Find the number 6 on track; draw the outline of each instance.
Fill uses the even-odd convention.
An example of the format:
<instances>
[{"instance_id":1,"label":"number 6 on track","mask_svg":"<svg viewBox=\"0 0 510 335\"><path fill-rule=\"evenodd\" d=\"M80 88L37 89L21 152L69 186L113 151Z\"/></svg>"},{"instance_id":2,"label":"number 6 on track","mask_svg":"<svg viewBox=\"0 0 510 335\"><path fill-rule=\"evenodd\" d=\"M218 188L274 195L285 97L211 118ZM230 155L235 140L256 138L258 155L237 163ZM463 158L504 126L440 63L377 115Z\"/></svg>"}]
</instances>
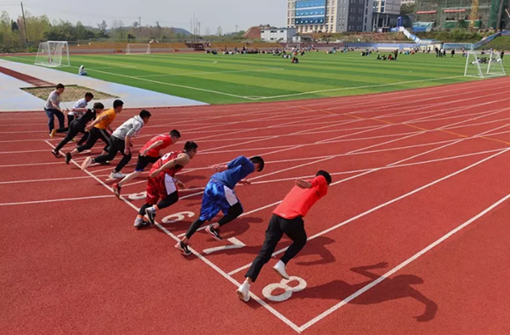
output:
<instances>
[{"instance_id":1,"label":"number 6 on track","mask_svg":"<svg viewBox=\"0 0 510 335\"><path fill-rule=\"evenodd\" d=\"M166 224L173 223L177 222L182 221L187 218L191 218L195 216L195 212L185 211L184 212L180 212L172 214L167 216L162 219L162 222Z\"/></svg>"}]
</instances>

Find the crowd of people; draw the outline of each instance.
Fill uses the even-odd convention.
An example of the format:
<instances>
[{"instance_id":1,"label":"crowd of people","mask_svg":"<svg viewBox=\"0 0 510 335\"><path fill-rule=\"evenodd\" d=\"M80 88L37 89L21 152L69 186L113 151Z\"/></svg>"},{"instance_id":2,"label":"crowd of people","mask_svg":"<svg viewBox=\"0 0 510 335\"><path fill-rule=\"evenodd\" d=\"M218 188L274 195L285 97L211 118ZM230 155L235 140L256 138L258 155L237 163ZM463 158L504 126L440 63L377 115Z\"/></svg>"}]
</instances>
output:
<instances>
[{"instance_id":1,"label":"crowd of people","mask_svg":"<svg viewBox=\"0 0 510 335\"><path fill-rule=\"evenodd\" d=\"M147 179L145 202L135 217L134 226L138 229L156 224L156 214L179 201L179 190L187 187L176 175L191 162L198 152L198 145L193 141L186 141L182 149L165 150L177 143L181 137L181 133L175 129L163 134L156 135L143 145L137 153L137 162L134 171L127 175L122 174L123 169L132 159L135 138L150 121L153 114L144 109L114 129L113 124L116 118L123 111L124 101L114 100L112 108L106 110L102 102L95 102L92 108L87 108L94 97L92 93L87 93L69 110L61 109L60 104L66 86L59 84L50 94L44 109L49 119L48 124L50 135L53 139L57 133L67 133L51 153L57 158L65 157L65 163L69 164L75 156L87 149L91 149L100 138L105 145L100 155L87 157L81 165L81 170L87 170L92 164L109 164L120 151L122 157L110 174L110 179L116 180L111 188L118 198L122 197L122 187L131 180L139 178L144 170L151 165ZM273 213L266 232L266 238L260 251L245 276L245 281L236 292L239 298L246 302L250 299L250 287L256 280L262 268L270 259L278 243L285 233L293 242L273 268L283 279L289 279L286 268L287 264L295 257L306 244L307 238L303 219L314 204L327 194L331 178L328 172L321 170L311 180L297 179L294 186ZM221 227L233 221L243 213L243 207L234 190L237 184L251 185L248 175L263 172L265 163L263 158L259 156L248 157L240 156L227 163L213 166L213 174L205 187L199 217L189 227L185 235L175 246L185 257L193 254L189 246L189 241L198 229L207 222L212 222L221 210L223 217L206 227L205 231L217 240L222 240ZM84 134L73 150L63 153L64 146L77 138L80 134ZM59 128L55 130L54 121L55 115L59 122ZM68 127L64 123L64 114L68 116Z\"/></svg>"}]
</instances>

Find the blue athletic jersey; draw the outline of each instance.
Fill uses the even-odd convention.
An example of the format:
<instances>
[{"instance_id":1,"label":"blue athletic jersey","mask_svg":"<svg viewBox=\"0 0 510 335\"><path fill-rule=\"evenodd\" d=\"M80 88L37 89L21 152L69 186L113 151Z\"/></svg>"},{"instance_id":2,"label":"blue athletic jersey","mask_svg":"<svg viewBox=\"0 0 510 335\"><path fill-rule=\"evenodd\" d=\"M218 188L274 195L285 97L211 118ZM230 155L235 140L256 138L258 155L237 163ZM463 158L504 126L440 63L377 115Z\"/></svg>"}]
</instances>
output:
<instances>
[{"instance_id":1,"label":"blue athletic jersey","mask_svg":"<svg viewBox=\"0 0 510 335\"><path fill-rule=\"evenodd\" d=\"M222 183L231 189L233 189L239 181L245 178L250 174L254 172L255 168L253 163L249 159L244 156L240 156L228 163L228 170L214 174L212 178Z\"/></svg>"}]
</instances>

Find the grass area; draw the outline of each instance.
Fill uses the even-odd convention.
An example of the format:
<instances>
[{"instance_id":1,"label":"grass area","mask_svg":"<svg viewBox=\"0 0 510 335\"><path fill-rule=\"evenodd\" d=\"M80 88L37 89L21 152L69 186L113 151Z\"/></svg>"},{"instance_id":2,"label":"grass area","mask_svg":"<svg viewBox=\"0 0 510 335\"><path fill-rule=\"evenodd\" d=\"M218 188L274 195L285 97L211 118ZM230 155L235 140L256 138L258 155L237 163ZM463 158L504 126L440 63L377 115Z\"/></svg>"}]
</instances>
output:
<instances>
[{"instance_id":1,"label":"grass area","mask_svg":"<svg viewBox=\"0 0 510 335\"><path fill-rule=\"evenodd\" d=\"M62 95L62 101L75 101L80 99L84 97L85 93L89 92L93 94L96 100L116 98L118 97L113 95L108 94L89 88L80 86L70 85L66 85L65 91ZM55 88L53 87L30 87L21 89L43 100L47 100L49 95Z\"/></svg>"},{"instance_id":2,"label":"grass area","mask_svg":"<svg viewBox=\"0 0 510 335\"><path fill-rule=\"evenodd\" d=\"M433 54L399 55L398 61L378 61L374 56L361 57L359 52L328 54L322 52L307 54L300 58L300 64L291 64L290 60L265 54L245 55L217 55L197 53L181 54L119 55L71 55L72 67L58 69L58 70L76 73L79 66L83 64L91 77L214 104L269 101L304 99L376 93L467 81L472 79L463 77L465 61L461 56L438 58ZM9 60L33 64L35 57L17 57L3 57ZM510 70L508 64L505 69Z\"/></svg>"},{"instance_id":3,"label":"grass area","mask_svg":"<svg viewBox=\"0 0 510 335\"><path fill-rule=\"evenodd\" d=\"M488 43L488 44L483 47L485 49L493 48L497 50L501 50L510 51L510 36L501 36Z\"/></svg>"}]
</instances>

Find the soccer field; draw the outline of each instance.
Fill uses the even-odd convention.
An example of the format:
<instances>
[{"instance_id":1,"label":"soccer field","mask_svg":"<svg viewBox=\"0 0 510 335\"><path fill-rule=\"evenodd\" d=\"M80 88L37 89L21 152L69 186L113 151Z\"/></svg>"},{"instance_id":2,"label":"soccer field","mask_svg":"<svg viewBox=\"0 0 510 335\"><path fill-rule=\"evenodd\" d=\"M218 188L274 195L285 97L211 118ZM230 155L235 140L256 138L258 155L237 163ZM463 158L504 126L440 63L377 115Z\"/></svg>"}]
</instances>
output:
<instances>
[{"instance_id":1,"label":"soccer field","mask_svg":"<svg viewBox=\"0 0 510 335\"><path fill-rule=\"evenodd\" d=\"M91 77L214 104L306 99L376 93L438 85L473 80L463 76L466 59L458 55L454 57L436 58L434 54L399 55L398 61L378 61L375 56L361 57L359 52L328 54L322 52L306 54L300 58L300 64L291 64L290 60L266 54L234 55L216 55L200 53L133 55L71 55L71 67L57 69L59 70L76 73L79 66L84 65ZM30 56L2 57L9 60L33 64L36 57ZM506 70L510 70L507 63Z\"/></svg>"}]
</instances>

